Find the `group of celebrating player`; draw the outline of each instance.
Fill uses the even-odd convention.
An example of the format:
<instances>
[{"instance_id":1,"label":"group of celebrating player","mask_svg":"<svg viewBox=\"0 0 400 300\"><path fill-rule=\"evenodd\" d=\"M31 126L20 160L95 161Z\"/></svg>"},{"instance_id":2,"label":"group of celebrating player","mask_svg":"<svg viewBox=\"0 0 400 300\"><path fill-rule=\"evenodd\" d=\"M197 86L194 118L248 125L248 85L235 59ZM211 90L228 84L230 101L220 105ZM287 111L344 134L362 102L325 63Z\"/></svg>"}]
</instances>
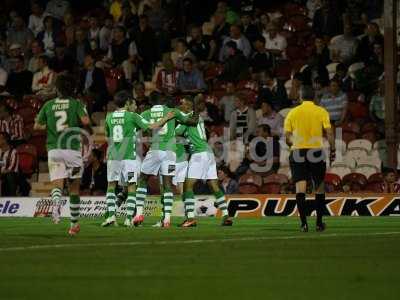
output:
<instances>
[{"instance_id":1,"label":"group of celebrating player","mask_svg":"<svg viewBox=\"0 0 400 300\"><path fill-rule=\"evenodd\" d=\"M164 104L164 98L158 94L151 96L152 107L139 115L135 111L137 106L128 91L120 91L113 98L118 109L106 115L105 133L108 140L107 157L107 174L108 186L106 198L107 206L107 217L102 226L117 225L116 212L116 189L119 184L125 187L127 194L125 227L140 226L144 220L144 205L147 193L148 176L160 176L163 211L162 220L156 225L166 228L171 227L171 218L174 195L172 185L181 186L186 218L180 227L193 227L197 225L195 217L195 200L193 187L197 180L206 180L216 199L215 206L222 211L222 226L232 226L232 220L228 214L225 196L218 183L216 164L213 152L207 141L204 123L198 112L203 110L205 105L201 100L194 102L189 98L184 98L181 102L179 108L172 108ZM79 191L80 178L83 172L83 161L80 149L82 129L90 133L90 119L83 104L74 98L75 79L67 75L60 75L56 82L58 97L45 103L36 118L35 129L47 129L48 162L50 179L53 185L51 196L53 203L53 219L56 224L60 221L62 191L65 178L70 180L69 189L71 221L69 235L76 235L81 230L78 221L80 204ZM151 146L142 162L136 152L136 144L139 129L149 133Z\"/></svg>"}]
</instances>

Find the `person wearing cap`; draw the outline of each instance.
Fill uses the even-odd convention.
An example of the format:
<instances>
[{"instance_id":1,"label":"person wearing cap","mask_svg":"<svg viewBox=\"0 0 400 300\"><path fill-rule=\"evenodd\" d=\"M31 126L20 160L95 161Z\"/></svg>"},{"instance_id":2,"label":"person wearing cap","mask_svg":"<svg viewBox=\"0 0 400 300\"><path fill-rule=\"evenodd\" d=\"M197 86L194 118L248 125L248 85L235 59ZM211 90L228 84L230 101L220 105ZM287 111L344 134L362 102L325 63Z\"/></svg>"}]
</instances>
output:
<instances>
[{"instance_id":1,"label":"person wearing cap","mask_svg":"<svg viewBox=\"0 0 400 300\"><path fill-rule=\"evenodd\" d=\"M312 180L315 191L315 204L317 216L316 227L316 231L324 231L326 227L322 219L325 208L325 191L324 180L326 169L325 154L323 150L323 134L326 132L330 146L330 161L332 162L335 158L335 140L330 121L329 114L324 108L319 106L314 103L314 92L311 86L302 86L300 94L302 103L290 111L285 119L284 126L286 141L291 151L289 159L292 175L292 179L296 186L296 201L301 223L301 230L308 233L306 197L307 180Z\"/></svg>"},{"instance_id":2,"label":"person wearing cap","mask_svg":"<svg viewBox=\"0 0 400 300\"><path fill-rule=\"evenodd\" d=\"M230 36L224 39L223 46L220 51L219 58L220 61L223 62L229 57L229 51L228 47L230 47L231 43L229 42L233 42L236 44L236 48L241 51L246 58L250 57L252 50L251 45L248 39L242 34L240 26L236 25L232 25L230 28ZM229 45L227 44L230 43Z\"/></svg>"},{"instance_id":3,"label":"person wearing cap","mask_svg":"<svg viewBox=\"0 0 400 300\"><path fill-rule=\"evenodd\" d=\"M17 57L23 55L23 50L20 44L11 44L9 48L8 55L4 63L4 67L7 72L9 73L15 70L16 65L17 61Z\"/></svg>"}]
</instances>

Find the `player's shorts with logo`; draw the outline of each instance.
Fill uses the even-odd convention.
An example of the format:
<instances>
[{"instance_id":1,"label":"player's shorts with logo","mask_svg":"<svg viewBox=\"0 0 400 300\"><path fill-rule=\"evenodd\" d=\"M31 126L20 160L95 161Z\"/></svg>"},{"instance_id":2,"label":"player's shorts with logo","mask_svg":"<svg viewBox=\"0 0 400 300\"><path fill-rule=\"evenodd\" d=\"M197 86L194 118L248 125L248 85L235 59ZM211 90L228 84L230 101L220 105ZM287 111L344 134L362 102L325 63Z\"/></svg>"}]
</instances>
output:
<instances>
[{"instance_id":1,"label":"player's shorts with logo","mask_svg":"<svg viewBox=\"0 0 400 300\"><path fill-rule=\"evenodd\" d=\"M137 183L138 177L140 173L140 160L108 160L107 163L107 178L108 182L114 182L118 181L122 185L129 183Z\"/></svg>"},{"instance_id":2,"label":"player's shorts with logo","mask_svg":"<svg viewBox=\"0 0 400 300\"><path fill-rule=\"evenodd\" d=\"M150 150L146 155L142 163L141 172L148 175L153 175L155 176L159 174L163 176L175 176L176 160L176 154L174 151L154 150Z\"/></svg>"},{"instance_id":3,"label":"player's shorts with logo","mask_svg":"<svg viewBox=\"0 0 400 300\"><path fill-rule=\"evenodd\" d=\"M176 167L175 176L174 176L172 181L173 185L177 186L180 183L184 183L185 179L187 175L188 165L189 164L188 161L181 161L183 162L176 163Z\"/></svg>"},{"instance_id":4,"label":"player's shorts with logo","mask_svg":"<svg viewBox=\"0 0 400 300\"><path fill-rule=\"evenodd\" d=\"M215 158L213 152L201 152L192 154L189 162L187 178L194 179L208 180L217 179L217 170Z\"/></svg>"},{"instance_id":5,"label":"player's shorts with logo","mask_svg":"<svg viewBox=\"0 0 400 300\"><path fill-rule=\"evenodd\" d=\"M83 173L83 162L82 155L81 151L66 149L53 149L48 152L48 163L50 179L52 181L60 179L74 179L81 178Z\"/></svg>"}]
</instances>

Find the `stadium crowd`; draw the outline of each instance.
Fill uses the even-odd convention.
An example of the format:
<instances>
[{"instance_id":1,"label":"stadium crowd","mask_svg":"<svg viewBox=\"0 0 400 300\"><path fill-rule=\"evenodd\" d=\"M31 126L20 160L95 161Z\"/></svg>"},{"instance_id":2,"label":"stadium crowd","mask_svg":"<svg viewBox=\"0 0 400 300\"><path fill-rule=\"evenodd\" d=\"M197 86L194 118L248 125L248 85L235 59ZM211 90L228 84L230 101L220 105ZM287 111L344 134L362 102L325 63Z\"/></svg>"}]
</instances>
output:
<instances>
[{"instance_id":1,"label":"stadium crowd","mask_svg":"<svg viewBox=\"0 0 400 300\"><path fill-rule=\"evenodd\" d=\"M47 1L26 1L30 9L18 7L10 1L0 8L0 141L2 196L29 195L29 183L37 179L34 174L39 172L39 161L46 159L45 134L32 129L35 116L43 103L56 95L54 84L58 74L65 72L73 74L78 82L77 97L86 104L94 125L103 126L105 113L113 109L112 95L119 90L130 90L140 113L149 107L152 93L162 93L166 103L178 103L185 96L203 97L208 105L201 115L206 122L208 135L218 161L220 183L226 193L293 193L288 162L289 151L282 138L284 119L288 111L299 103L299 91L302 84L313 85L319 104L328 110L333 126L343 129L337 138L342 157L330 167L326 177L327 189L331 192L400 192L400 184L396 170L386 168L384 134L385 107L384 102L382 0L320 0L276 1L215 1L139 0L89 1L84 11L74 6L74 1L52 0ZM95 143L83 147L88 161L81 186L88 194L104 194L107 188L104 143L95 139ZM196 188L197 193L208 193L206 186L199 184Z\"/></svg>"}]
</instances>

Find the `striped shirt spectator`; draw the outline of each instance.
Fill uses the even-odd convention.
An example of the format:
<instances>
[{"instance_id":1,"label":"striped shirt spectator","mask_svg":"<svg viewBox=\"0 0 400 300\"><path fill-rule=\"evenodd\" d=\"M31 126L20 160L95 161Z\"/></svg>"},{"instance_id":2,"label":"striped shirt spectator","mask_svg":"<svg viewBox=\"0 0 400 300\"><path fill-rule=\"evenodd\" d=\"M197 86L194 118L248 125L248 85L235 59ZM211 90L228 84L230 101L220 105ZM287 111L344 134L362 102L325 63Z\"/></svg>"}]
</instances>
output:
<instances>
[{"instance_id":1,"label":"striped shirt spectator","mask_svg":"<svg viewBox=\"0 0 400 300\"><path fill-rule=\"evenodd\" d=\"M1 174L8 173L16 173L18 172L18 168L19 162L18 155L16 150L12 148L10 148L3 150L1 148L0 152L1 170Z\"/></svg>"},{"instance_id":2,"label":"striped shirt spectator","mask_svg":"<svg viewBox=\"0 0 400 300\"><path fill-rule=\"evenodd\" d=\"M13 114L10 120L9 121L9 132L11 140L12 141L19 141L24 139L24 122L22 117L18 114Z\"/></svg>"},{"instance_id":3,"label":"striped shirt spectator","mask_svg":"<svg viewBox=\"0 0 400 300\"><path fill-rule=\"evenodd\" d=\"M331 121L337 125L341 124L346 116L347 112L347 105L348 101L347 94L340 90L340 84L337 80L332 80L330 84L329 91L321 97L320 105L325 108L328 112L330 116Z\"/></svg>"}]
</instances>

